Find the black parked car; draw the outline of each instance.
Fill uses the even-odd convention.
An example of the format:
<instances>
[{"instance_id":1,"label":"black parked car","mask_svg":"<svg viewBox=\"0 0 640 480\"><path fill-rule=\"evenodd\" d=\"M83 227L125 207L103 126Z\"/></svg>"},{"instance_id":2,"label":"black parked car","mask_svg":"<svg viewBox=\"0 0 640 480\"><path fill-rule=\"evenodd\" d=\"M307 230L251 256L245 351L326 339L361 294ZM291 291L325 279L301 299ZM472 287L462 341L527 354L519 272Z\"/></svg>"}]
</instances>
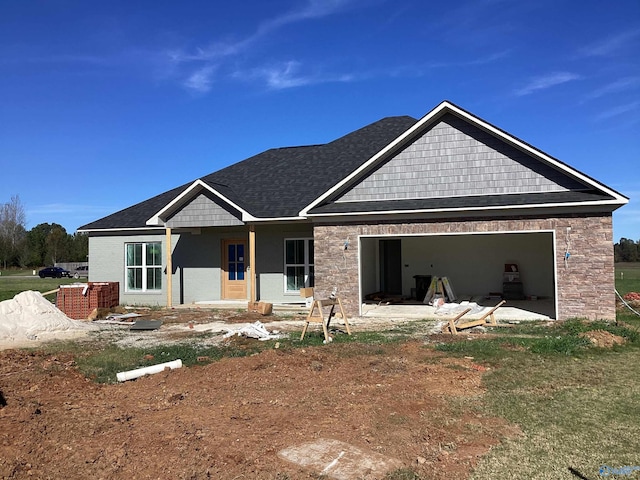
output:
<instances>
[{"instance_id":1,"label":"black parked car","mask_svg":"<svg viewBox=\"0 0 640 480\"><path fill-rule=\"evenodd\" d=\"M71 277L71 272L60 267L47 267L40 270L38 274L40 278L50 277L55 278L67 277Z\"/></svg>"}]
</instances>

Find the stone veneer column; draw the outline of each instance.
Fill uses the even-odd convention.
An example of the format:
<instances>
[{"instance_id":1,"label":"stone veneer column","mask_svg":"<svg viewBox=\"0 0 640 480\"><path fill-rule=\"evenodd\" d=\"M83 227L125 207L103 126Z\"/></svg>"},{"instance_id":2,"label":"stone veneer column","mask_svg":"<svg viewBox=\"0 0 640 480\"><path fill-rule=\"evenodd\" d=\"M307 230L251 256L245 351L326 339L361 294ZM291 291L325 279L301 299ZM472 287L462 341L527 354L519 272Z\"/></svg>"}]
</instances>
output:
<instances>
[{"instance_id":1,"label":"stone veneer column","mask_svg":"<svg viewBox=\"0 0 640 480\"><path fill-rule=\"evenodd\" d=\"M612 217L609 215L600 217L567 218L557 222L556 231L556 243L557 283L559 311L558 315L559 319L578 317L593 319L615 319L615 276L612 231ZM570 255L565 264L565 253L568 249Z\"/></svg>"},{"instance_id":2,"label":"stone veneer column","mask_svg":"<svg viewBox=\"0 0 640 480\"><path fill-rule=\"evenodd\" d=\"M349 316L359 316L358 247L358 235L379 235L434 234L488 232L509 232L547 230L555 230L557 299L558 307L557 317L561 320L576 317L595 319L615 319L614 266L612 235L612 218L610 214L593 217L566 217L535 219L524 218L446 221L437 222L318 225L314 226L315 287L317 297L327 297L335 286ZM567 238L570 255L565 265L564 257L567 247ZM344 243L349 238L349 247L345 252ZM567 227L571 228L567 237Z\"/></svg>"}]
</instances>

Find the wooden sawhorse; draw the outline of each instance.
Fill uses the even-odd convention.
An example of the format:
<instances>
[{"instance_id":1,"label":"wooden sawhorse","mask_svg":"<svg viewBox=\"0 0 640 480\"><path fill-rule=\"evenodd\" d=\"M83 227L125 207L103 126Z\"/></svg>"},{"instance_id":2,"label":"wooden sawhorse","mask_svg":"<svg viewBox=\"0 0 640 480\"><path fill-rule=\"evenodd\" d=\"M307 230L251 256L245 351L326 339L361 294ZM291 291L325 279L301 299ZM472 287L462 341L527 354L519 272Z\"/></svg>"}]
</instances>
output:
<instances>
[{"instance_id":1,"label":"wooden sawhorse","mask_svg":"<svg viewBox=\"0 0 640 480\"><path fill-rule=\"evenodd\" d=\"M329 343L332 339L329 335L329 328L332 317L336 314L335 310L336 304L339 308L339 312L343 318L348 335L351 335L350 328L347 317L339 297L326 299L313 300L312 306L306 318L304 327L301 336L301 340L303 340L310 323L321 323L322 325L325 339L325 343ZM323 308L331 306L331 308L327 317L324 316ZM316 314L315 312L317 308L318 312Z\"/></svg>"},{"instance_id":2,"label":"wooden sawhorse","mask_svg":"<svg viewBox=\"0 0 640 480\"><path fill-rule=\"evenodd\" d=\"M457 321L468 312L472 309L467 309L457 316L449 320L447 327L451 334L457 334L459 330L479 326L497 326L497 322L494 313L500 307L507 302L504 299L485 313L477 320L472 320L466 323L459 324Z\"/></svg>"}]
</instances>

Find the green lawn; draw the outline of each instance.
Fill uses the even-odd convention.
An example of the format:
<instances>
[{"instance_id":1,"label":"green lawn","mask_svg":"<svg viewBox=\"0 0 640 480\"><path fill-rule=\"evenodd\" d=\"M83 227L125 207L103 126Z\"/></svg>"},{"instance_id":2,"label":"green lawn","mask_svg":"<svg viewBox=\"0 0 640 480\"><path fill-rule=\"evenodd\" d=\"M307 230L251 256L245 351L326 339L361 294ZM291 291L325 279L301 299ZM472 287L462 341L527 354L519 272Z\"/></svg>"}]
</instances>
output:
<instances>
[{"instance_id":1,"label":"green lawn","mask_svg":"<svg viewBox=\"0 0 640 480\"><path fill-rule=\"evenodd\" d=\"M42 279L37 276L24 277L8 276L4 274L0 277L0 301L10 299L19 293L28 290L38 291L43 293L58 288L59 286L78 282L78 280L71 278L46 278ZM53 299L56 294L47 296L48 299Z\"/></svg>"},{"instance_id":2,"label":"green lawn","mask_svg":"<svg viewBox=\"0 0 640 480\"><path fill-rule=\"evenodd\" d=\"M522 436L505 440L482 459L473 475L474 480L503 479L552 479L599 478L600 469L640 466L640 384L637 380L640 368L640 332L632 327L624 327L606 322L587 322L572 320L548 327L541 324L513 328L498 337L481 338L441 345L436 348L455 355L473 356L477 361L491 367L483 379L487 391L478 413L503 417L522 428ZM592 347L580 334L590 330L604 330L625 338L628 344L610 349ZM626 478L640 478L640 469Z\"/></svg>"},{"instance_id":3,"label":"green lawn","mask_svg":"<svg viewBox=\"0 0 640 480\"><path fill-rule=\"evenodd\" d=\"M615 265L615 282L616 288L621 296L629 292L640 292L640 262L634 262L632 263L619 263Z\"/></svg>"},{"instance_id":4,"label":"green lawn","mask_svg":"<svg viewBox=\"0 0 640 480\"><path fill-rule=\"evenodd\" d=\"M482 410L487 414L498 415L521 427L521 437L507 440L482 459L471 479L478 480L502 478L516 479L554 479L601 478L600 471L609 468L640 467L640 385L638 378L640 359L640 348L627 347L605 352L595 351L576 355L550 357L518 354L506 359L501 368L494 370L485 377L487 392ZM610 475L610 478L640 479L640 471L636 470L629 476Z\"/></svg>"}]
</instances>

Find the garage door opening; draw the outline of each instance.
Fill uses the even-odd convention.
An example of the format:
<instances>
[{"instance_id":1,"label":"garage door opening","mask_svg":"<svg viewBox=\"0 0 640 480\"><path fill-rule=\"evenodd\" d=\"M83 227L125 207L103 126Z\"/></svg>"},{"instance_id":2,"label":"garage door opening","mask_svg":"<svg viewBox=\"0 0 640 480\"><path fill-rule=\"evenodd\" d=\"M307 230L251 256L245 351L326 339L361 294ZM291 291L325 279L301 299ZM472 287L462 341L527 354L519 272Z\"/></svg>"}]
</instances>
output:
<instances>
[{"instance_id":1,"label":"garage door opening","mask_svg":"<svg viewBox=\"0 0 640 480\"><path fill-rule=\"evenodd\" d=\"M483 304L488 306L500 297L507 297L507 306L521 309L548 318L556 318L556 296L554 238L552 231L537 232L489 233L466 234L360 237L360 294L361 314L365 314L372 303L380 314L385 312L380 307L389 305L401 312L404 305L414 309L424 305L416 293L422 289L416 283L428 276L449 278L456 296L456 302L482 299ZM521 284L516 286L516 293L521 292L524 298L516 301L513 294L514 285L506 285L505 265L517 265ZM373 293L378 294L375 300L367 300ZM389 286L393 286L393 291L384 291Z\"/></svg>"}]
</instances>

